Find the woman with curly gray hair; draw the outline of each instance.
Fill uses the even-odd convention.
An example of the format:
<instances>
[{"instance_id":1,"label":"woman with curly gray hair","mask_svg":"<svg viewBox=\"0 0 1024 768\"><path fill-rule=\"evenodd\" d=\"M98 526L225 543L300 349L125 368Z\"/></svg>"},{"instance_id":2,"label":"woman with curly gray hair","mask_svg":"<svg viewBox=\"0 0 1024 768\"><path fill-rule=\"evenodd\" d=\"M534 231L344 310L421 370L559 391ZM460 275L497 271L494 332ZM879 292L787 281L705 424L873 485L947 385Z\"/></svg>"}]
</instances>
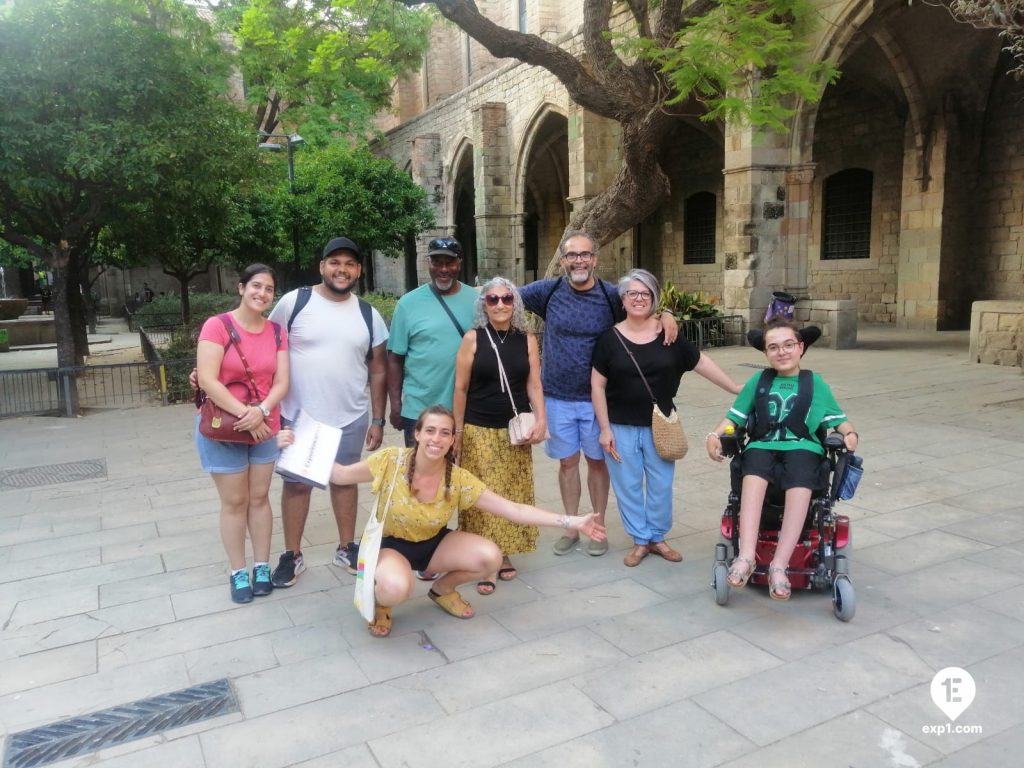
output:
<instances>
[{"instance_id":1,"label":"woman with curly gray hair","mask_svg":"<svg viewBox=\"0 0 1024 768\"><path fill-rule=\"evenodd\" d=\"M474 326L464 337L457 356L454 396L455 434L455 451L462 467L479 478L498 494L519 503L532 505L534 501L532 445L544 440L547 432L537 339L527 332L523 302L515 285L504 277L495 277L482 286L476 303ZM518 575L508 556L535 550L538 534L537 526L523 525L472 508L459 516L459 529L486 537L499 546L503 557L499 570L477 584L477 592L482 595L492 594L499 580L511 580ZM533 412L535 424L526 434L524 444L512 445L507 423L517 413Z\"/></svg>"}]
</instances>

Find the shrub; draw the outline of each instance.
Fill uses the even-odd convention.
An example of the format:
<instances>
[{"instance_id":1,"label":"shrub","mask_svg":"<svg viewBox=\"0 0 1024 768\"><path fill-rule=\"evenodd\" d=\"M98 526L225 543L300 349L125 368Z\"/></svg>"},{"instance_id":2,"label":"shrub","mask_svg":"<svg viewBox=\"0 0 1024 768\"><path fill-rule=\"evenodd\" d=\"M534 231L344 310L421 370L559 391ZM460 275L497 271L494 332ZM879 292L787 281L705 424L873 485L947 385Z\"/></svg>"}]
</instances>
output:
<instances>
[{"instance_id":1,"label":"shrub","mask_svg":"<svg viewBox=\"0 0 1024 768\"><path fill-rule=\"evenodd\" d=\"M662 291L661 309L667 309L673 313L679 321L702 318L715 317L722 313L715 305L719 297L713 296L705 297L702 292L691 293L679 290L669 282L665 282Z\"/></svg>"}]
</instances>

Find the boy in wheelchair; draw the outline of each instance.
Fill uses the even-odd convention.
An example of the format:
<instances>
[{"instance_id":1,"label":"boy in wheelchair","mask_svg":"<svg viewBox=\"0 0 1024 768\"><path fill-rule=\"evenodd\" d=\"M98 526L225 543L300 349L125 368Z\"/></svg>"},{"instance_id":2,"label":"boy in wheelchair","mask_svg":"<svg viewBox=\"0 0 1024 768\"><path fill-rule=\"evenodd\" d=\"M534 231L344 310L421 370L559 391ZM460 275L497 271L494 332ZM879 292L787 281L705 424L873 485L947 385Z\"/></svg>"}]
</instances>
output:
<instances>
[{"instance_id":1,"label":"boy in wheelchair","mask_svg":"<svg viewBox=\"0 0 1024 768\"><path fill-rule=\"evenodd\" d=\"M800 330L790 321L776 317L766 325L762 344L771 370L756 374L746 383L727 415L707 437L706 446L710 459L720 462L724 459L722 437L733 428L747 429L749 441L739 458L742 476L740 497L739 550L728 571L727 584L737 589L746 585L756 569L756 551L763 507L770 484L775 484L784 494L784 513L776 547L767 574L769 596L777 600L789 600L793 588L787 577L787 566L800 539L813 494L827 482L827 473L822 477L822 460L825 455L824 436L830 426L841 434L844 447L852 453L857 447L858 436L823 379L809 371L801 371L800 362L807 343L812 343L820 333L817 328Z\"/></svg>"}]
</instances>

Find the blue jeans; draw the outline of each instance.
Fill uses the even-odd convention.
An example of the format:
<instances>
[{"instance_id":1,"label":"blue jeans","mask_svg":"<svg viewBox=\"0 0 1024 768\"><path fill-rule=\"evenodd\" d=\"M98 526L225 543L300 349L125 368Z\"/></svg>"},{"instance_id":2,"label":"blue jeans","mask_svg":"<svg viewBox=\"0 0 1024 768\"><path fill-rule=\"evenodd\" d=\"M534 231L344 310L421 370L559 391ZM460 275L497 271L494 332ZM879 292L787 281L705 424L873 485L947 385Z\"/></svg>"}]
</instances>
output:
<instances>
[{"instance_id":1,"label":"blue jeans","mask_svg":"<svg viewBox=\"0 0 1024 768\"><path fill-rule=\"evenodd\" d=\"M606 462L625 530L638 546L663 541L673 523L673 504L672 491L675 463L661 459L654 446L651 428L614 424L611 425L617 451L621 457L621 462L615 461L610 455L606 455Z\"/></svg>"}]
</instances>

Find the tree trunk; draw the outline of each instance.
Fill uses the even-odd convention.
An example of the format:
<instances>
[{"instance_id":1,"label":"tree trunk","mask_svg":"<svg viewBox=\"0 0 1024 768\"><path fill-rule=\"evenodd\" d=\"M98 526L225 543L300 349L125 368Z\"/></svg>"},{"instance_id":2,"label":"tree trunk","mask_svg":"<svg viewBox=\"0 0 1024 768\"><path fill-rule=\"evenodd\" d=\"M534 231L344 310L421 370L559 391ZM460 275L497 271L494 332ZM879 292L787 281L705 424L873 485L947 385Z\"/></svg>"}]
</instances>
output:
<instances>
[{"instance_id":1,"label":"tree trunk","mask_svg":"<svg viewBox=\"0 0 1024 768\"><path fill-rule=\"evenodd\" d=\"M183 276L178 275L180 290L181 313L183 325L189 325L191 318L191 308L189 286L191 279L191 275L187 274Z\"/></svg>"},{"instance_id":2,"label":"tree trunk","mask_svg":"<svg viewBox=\"0 0 1024 768\"><path fill-rule=\"evenodd\" d=\"M69 282L68 277L67 252L57 247L49 265L54 280L52 290L53 307L57 348L58 368L63 370L58 375L57 383L60 400L61 415L76 415L78 411L78 397L75 374L69 369L77 365L71 318L68 301Z\"/></svg>"},{"instance_id":3,"label":"tree trunk","mask_svg":"<svg viewBox=\"0 0 1024 768\"><path fill-rule=\"evenodd\" d=\"M657 151L671 128L673 118L657 110L622 123L620 151L623 159L620 169L611 185L586 203L572 219L565 231L579 230L589 233L599 246L603 246L643 221L654 212L670 196L670 181L658 162ZM556 250L545 272L546 278L561 274L560 255Z\"/></svg>"},{"instance_id":4,"label":"tree trunk","mask_svg":"<svg viewBox=\"0 0 1024 768\"><path fill-rule=\"evenodd\" d=\"M67 285L67 298L73 343L74 345L76 365L82 365L89 354L89 350L87 334L87 316L85 299L82 294L82 284L79 272L72 260L66 272L68 276Z\"/></svg>"}]
</instances>

